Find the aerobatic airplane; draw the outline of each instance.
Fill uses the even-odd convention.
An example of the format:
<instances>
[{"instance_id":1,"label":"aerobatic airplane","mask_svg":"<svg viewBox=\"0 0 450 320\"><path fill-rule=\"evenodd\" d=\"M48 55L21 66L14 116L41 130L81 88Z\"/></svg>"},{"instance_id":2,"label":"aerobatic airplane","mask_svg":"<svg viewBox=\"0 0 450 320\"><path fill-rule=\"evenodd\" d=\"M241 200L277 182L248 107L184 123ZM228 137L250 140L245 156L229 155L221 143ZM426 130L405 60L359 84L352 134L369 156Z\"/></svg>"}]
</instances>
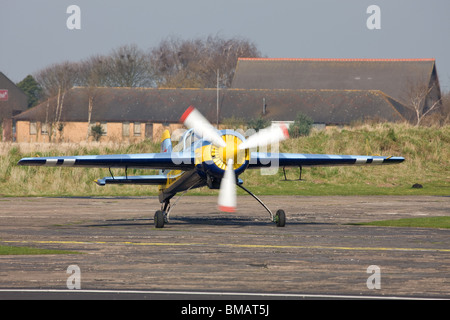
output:
<instances>
[{"instance_id":1,"label":"aerobatic airplane","mask_svg":"<svg viewBox=\"0 0 450 320\"><path fill-rule=\"evenodd\" d=\"M271 221L280 227L284 227L286 222L286 216L284 211L280 209L275 214L255 195L242 185L243 180L236 178L247 169L251 169L269 167L275 164L279 167L340 166L345 165L373 165L396 164L404 161L404 157L361 156L343 155L309 154L251 152L257 148L277 143L289 137L286 126L272 127L261 130L245 139L243 135L233 130L216 130L198 110L191 106L184 112L180 120L188 129L181 138L180 142L172 149L172 144L169 132L166 130L163 134L160 153L104 155L22 158L17 165L36 166L56 166L114 168L125 168L125 176L114 176L101 178L95 181L98 185L119 184L159 185L159 199L162 209L155 212L154 219L155 228L162 228L168 222L171 209L171 199L178 193L205 186L211 189L219 189L218 204L219 210L226 212L234 212L236 208L236 186L240 187L251 195L269 212ZM127 168L159 169L159 175L127 176Z\"/></svg>"}]
</instances>

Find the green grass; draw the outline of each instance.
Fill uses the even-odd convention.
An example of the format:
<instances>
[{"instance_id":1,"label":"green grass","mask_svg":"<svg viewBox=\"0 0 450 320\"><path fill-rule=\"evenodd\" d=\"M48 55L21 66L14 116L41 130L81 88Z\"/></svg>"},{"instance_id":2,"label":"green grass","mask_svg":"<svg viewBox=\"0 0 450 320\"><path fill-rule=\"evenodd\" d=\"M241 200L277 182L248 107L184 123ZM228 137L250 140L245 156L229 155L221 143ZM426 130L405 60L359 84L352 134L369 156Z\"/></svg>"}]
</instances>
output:
<instances>
[{"instance_id":1,"label":"green grass","mask_svg":"<svg viewBox=\"0 0 450 320\"><path fill-rule=\"evenodd\" d=\"M60 250L43 249L28 247L24 247L8 246L0 245L0 255L35 255L56 254L79 254L79 252Z\"/></svg>"},{"instance_id":2,"label":"green grass","mask_svg":"<svg viewBox=\"0 0 450 320\"><path fill-rule=\"evenodd\" d=\"M375 221L367 223L358 223L355 225L385 226L392 227L404 227L427 228L441 228L450 229L450 217L446 216L440 217L433 217L413 218L409 218L393 220Z\"/></svg>"},{"instance_id":3,"label":"green grass","mask_svg":"<svg viewBox=\"0 0 450 320\"><path fill-rule=\"evenodd\" d=\"M248 188L259 195L443 195L450 195L450 126L436 127L417 127L406 124L380 123L382 124L365 124L342 129L333 128L322 131L314 131L307 137L286 140L280 144L280 152L365 155L404 156L406 161L398 165L383 166L347 167L303 168L302 181L284 181L282 169L273 175L261 175L260 170L246 170L240 177ZM22 144L0 143L0 196L145 196L158 194L158 186L122 186L118 185L99 187L92 181L110 175L108 169L53 167L20 167L16 165L20 158L34 156L57 156L91 154L137 153L159 152L159 144L146 141L138 144L112 144L106 145L97 143L85 144ZM217 191L206 188L191 190L188 194L216 195ZM128 169L128 175L157 174L156 170L136 170ZM288 179L298 178L298 169L288 169ZM124 169L112 169L114 176L124 175ZM412 185L418 183L424 186L420 189L413 189ZM246 194L239 189L239 194Z\"/></svg>"}]
</instances>

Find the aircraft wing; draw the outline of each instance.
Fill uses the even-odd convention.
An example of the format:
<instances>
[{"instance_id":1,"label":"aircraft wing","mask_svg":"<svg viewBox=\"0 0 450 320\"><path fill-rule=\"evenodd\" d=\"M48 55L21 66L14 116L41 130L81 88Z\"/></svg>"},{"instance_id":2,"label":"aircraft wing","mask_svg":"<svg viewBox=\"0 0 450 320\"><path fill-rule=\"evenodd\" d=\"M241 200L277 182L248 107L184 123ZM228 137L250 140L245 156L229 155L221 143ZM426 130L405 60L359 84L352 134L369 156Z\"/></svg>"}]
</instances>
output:
<instances>
[{"instance_id":1,"label":"aircraft wing","mask_svg":"<svg viewBox=\"0 0 450 320\"><path fill-rule=\"evenodd\" d=\"M252 152L249 168L253 168L270 167L276 165L280 167L291 167L326 166L334 166L357 165L376 165L395 164L403 162L405 159L401 157L365 156L351 155L339 155L317 154L305 154L283 153L268 153Z\"/></svg>"},{"instance_id":2,"label":"aircraft wing","mask_svg":"<svg viewBox=\"0 0 450 320\"><path fill-rule=\"evenodd\" d=\"M114 168L127 168L150 169L166 169L187 170L195 168L195 156L189 152L174 152L170 153L158 153L136 154L99 155L74 156L54 157L44 157L22 158L17 165L28 166L50 166L79 167Z\"/></svg>"}]
</instances>

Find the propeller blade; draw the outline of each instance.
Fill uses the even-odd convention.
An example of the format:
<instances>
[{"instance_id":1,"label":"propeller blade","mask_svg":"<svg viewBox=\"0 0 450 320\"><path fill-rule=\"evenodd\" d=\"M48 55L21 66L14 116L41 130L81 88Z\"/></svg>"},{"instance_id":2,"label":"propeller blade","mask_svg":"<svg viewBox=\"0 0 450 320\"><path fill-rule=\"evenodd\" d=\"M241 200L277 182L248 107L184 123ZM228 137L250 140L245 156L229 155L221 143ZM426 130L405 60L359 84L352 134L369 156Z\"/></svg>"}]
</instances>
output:
<instances>
[{"instance_id":1,"label":"propeller blade","mask_svg":"<svg viewBox=\"0 0 450 320\"><path fill-rule=\"evenodd\" d=\"M220 187L218 203L219 210L226 212L234 212L236 208L236 180L234 171L233 166L233 160L229 158L226 170L221 182Z\"/></svg>"},{"instance_id":2,"label":"propeller blade","mask_svg":"<svg viewBox=\"0 0 450 320\"><path fill-rule=\"evenodd\" d=\"M247 149L265 146L270 144L279 142L289 138L288 128L283 124L279 126L270 127L263 129L252 135L245 141L239 145L238 149L242 150L243 149Z\"/></svg>"},{"instance_id":3,"label":"propeller blade","mask_svg":"<svg viewBox=\"0 0 450 320\"><path fill-rule=\"evenodd\" d=\"M180 119L180 121L184 123L184 125L190 129L193 129L196 134L206 140L209 141L217 147L226 147L226 143L221 137L218 132L202 114L196 109L191 105L184 113Z\"/></svg>"}]
</instances>

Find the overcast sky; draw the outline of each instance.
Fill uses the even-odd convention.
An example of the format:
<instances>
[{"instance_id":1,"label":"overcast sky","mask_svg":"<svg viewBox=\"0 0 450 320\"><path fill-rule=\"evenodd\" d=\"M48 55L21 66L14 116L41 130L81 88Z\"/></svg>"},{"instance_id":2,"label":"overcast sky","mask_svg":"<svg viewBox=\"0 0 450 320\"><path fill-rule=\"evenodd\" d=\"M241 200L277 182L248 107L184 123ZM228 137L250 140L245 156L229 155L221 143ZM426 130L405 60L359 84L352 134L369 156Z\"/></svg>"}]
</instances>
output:
<instances>
[{"instance_id":1,"label":"overcast sky","mask_svg":"<svg viewBox=\"0 0 450 320\"><path fill-rule=\"evenodd\" d=\"M161 40L169 36L176 36L187 39L217 34L224 37L240 36L254 42L264 56L278 58L435 58L442 91L450 91L450 0L312 0L308 1L294 0L228 0L224 1L212 0L46 0L0 0L0 70L13 81L17 82L51 64L66 61L78 61L95 54L108 54L113 49L125 44L137 44L142 50L147 50L159 44ZM77 5L81 10L81 29L68 30L66 22L71 15L65 12L70 5ZM366 12L370 5L379 5L381 29L369 30L365 22L372 15Z\"/></svg>"}]
</instances>

